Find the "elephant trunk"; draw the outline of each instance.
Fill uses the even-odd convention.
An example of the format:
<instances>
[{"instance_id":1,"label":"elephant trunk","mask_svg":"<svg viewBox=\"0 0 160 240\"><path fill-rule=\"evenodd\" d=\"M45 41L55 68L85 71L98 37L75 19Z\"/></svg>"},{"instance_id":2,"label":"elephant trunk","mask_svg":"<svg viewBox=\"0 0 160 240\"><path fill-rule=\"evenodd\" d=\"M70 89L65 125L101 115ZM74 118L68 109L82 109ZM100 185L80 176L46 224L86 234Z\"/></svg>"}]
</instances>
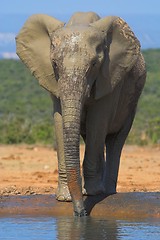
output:
<instances>
[{"instance_id":1,"label":"elephant trunk","mask_svg":"<svg viewBox=\"0 0 160 240\"><path fill-rule=\"evenodd\" d=\"M81 181L80 164L79 144L80 138L80 122L81 106L81 102L76 99L64 99L61 101L62 109L63 121L64 143L64 150L66 166L67 174L67 178L69 190L71 195L74 209L75 215L79 216L83 216L86 215L83 203L82 192L82 185Z\"/></svg>"}]
</instances>

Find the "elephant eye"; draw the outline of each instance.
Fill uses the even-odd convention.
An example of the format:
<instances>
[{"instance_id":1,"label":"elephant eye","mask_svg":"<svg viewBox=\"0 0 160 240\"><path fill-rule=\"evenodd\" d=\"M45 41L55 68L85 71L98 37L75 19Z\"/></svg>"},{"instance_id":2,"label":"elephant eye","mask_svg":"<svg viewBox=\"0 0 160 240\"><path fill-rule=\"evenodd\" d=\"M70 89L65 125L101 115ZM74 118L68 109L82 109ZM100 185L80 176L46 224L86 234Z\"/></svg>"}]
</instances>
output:
<instances>
[{"instance_id":1,"label":"elephant eye","mask_svg":"<svg viewBox=\"0 0 160 240\"><path fill-rule=\"evenodd\" d=\"M59 78L58 67L57 63L56 63L54 59L52 62L52 64L54 71L57 82Z\"/></svg>"},{"instance_id":2,"label":"elephant eye","mask_svg":"<svg viewBox=\"0 0 160 240\"><path fill-rule=\"evenodd\" d=\"M95 59L93 59L91 63L92 68L93 67L96 66L97 62L97 58Z\"/></svg>"},{"instance_id":3,"label":"elephant eye","mask_svg":"<svg viewBox=\"0 0 160 240\"><path fill-rule=\"evenodd\" d=\"M92 66L95 66L97 62L95 59L92 63Z\"/></svg>"},{"instance_id":4,"label":"elephant eye","mask_svg":"<svg viewBox=\"0 0 160 240\"><path fill-rule=\"evenodd\" d=\"M97 46L96 51L98 53L100 53L103 49L102 44L101 44Z\"/></svg>"},{"instance_id":5,"label":"elephant eye","mask_svg":"<svg viewBox=\"0 0 160 240\"><path fill-rule=\"evenodd\" d=\"M57 63L53 60L53 65L54 69L57 69L58 67Z\"/></svg>"}]
</instances>

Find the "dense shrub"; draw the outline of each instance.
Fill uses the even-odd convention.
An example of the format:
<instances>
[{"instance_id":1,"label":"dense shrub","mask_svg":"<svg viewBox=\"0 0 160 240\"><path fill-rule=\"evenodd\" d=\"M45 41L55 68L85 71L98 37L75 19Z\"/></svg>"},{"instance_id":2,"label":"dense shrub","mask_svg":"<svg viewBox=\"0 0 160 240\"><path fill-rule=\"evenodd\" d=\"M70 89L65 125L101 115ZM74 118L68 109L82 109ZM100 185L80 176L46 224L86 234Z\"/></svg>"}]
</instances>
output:
<instances>
[{"instance_id":1,"label":"dense shrub","mask_svg":"<svg viewBox=\"0 0 160 240\"><path fill-rule=\"evenodd\" d=\"M19 61L13 60L0 60L0 143L13 144L22 142L31 144L36 143L42 143L44 144L53 143L54 135L52 113L52 102L46 91L40 87L37 81L31 75L27 68ZM153 144L160 143L160 68L160 49L155 49L153 50L147 50L143 52L145 59L148 73L147 74L147 79L144 90L142 94L138 105L136 117L131 131L128 138L127 142L131 144Z\"/></svg>"}]
</instances>

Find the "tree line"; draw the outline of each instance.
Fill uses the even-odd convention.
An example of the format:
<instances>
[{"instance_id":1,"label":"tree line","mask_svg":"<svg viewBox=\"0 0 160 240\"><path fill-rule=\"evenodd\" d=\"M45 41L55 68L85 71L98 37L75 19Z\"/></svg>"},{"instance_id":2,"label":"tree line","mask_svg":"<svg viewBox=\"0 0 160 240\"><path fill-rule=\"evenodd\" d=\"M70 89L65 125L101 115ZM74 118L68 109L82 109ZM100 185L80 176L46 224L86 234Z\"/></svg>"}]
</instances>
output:
<instances>
[{"instance_id":1,"label":"tree line","mask_svg":"<svg viewBox=\"0 0 160 240\"><path fill-rule=\"evenodd\" d=\"M40 87L38 83L30 73L28 69L19 60L4 60L0 60L0 143L7 144L16 144L20 143L35 144L53 144L55 137L53 125L53 119L52 115L53 109L52 102L47 91ZM138 105L136 117L127 141L128 144L139 144L137 145L155 144L160 143L160 68L160 49L151 49L143 51L143 54L146 62L147 72L147 80Z\"/></svg>"}]
</instances>

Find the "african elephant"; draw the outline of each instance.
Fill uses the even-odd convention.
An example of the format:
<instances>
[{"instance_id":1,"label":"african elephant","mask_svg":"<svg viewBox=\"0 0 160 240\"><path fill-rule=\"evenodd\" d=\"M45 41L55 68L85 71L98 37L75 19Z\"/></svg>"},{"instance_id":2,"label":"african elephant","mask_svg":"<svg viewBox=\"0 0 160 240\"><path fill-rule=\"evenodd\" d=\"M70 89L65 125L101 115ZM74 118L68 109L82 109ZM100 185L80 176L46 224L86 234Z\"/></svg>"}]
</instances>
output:
<instances>
[{"instance_id":1,"label":"african elephant","mask_svg":"<svg viewBox=\"0 0 160 240\"><path fill-rule=\"evenodd\" d=\"M38 80L41 86L49 91L54 105L54 119L56 132L57 144L59 176L59 180L57 192L57 200L64 201L72 200L75 215L79 216L83 216L87 214L84 204L82 190L85 195L94 195L104 193L107 195L116 193L117 180L121 151L132 124L135 114L137 103L145 82L146 74L144 59L140 51L140 43L125 21L118 17L111 16L100 19L98 15L89 11L88 13L75 13L66 25L62 22L47 15L39 14L31 16L27 21L16 38L17 46L17 53L21 59L27 66L31 72ZM85 154L83 164L84 187L82 188L82 182L81 178L79 149L80 135L83 137L85 144Z\"/></svg>"}]
</instances>

